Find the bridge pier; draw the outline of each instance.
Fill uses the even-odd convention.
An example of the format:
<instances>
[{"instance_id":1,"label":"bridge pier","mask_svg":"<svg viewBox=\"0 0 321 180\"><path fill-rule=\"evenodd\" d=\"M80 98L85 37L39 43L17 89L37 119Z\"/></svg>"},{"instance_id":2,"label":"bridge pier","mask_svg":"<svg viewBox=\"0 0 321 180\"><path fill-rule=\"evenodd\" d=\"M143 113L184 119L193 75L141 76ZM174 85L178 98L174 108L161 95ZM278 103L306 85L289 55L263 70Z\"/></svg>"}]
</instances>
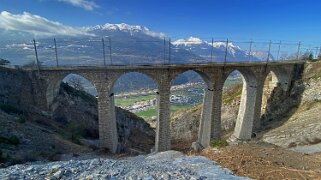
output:
<instances>
[{"instance_id":1,"label":"bridge pier","mask_svg":"<svg viewBox=\"0 0 321 180\"><path fill-rule=\"evenodd\" d=\"M205 148L209 146L211 139L218 140L220 139L221 131L221 114L222 98L223 80L221 75L222 71L218 71L218 73L214 73L214 79L207 81L207 86L204 91L203 107L201 117L199 128L198 137L197 143L201 145L201 146Z\"/></svg>"},{"instance_id":2,"label":"bridge pier","mask_svg":"<svg viewBox=\"0 0 321 180\"><path fill-rule=\"evenodd\" d=\"M99 142L100 148L108 148L112 153L116 153L118 150L118 139L117 128L115 110L114 99L114 95L109 89L107 84L101 83L97 89L98 97L98 112L99 134Z\"/></svg>"},{"instance_id":3,"label":"bridge pier","mask_svg":"<svg viewBox=\"0 0 321 180\"><path fill-rule=\"evenodd\" d=\"M158 115L157 122L156 132L155 147L155 151L157 152L166 151L171 149L171 145L170 124L170 82L169 80L167 81L161 82L158 87L157 100Z\"/></svg>"},{"instance_id":4,"label":"bridge pier","mask_svg":"<svg viewBox=\"0 0 321 180\"><path fill-rule=\"evenodd\" d=\"M234 132L231 138L235 138L241 140L247 140L251 139L251 138L253 127L256 102L257 88L257 80L254 75L249 77L242 77L246 80L243 80L244 84L243 85L241 100L240 106L238 114Z\"/></svg>"},{"instance_id":5,"label":"bridge pier","mask_svg":"<svg viewBox=\"0 0 321 180\"><path fill-rule=\"evenodd\" d=\"M261 116L262 100L264 87L265 79L264 77L260 77L258 81L257 81L255 103L254 116L254 120L253 129L254 131L259 129L261 126Z\"/></svg>"},{"instance_id":6,"label":"bridge pier","mask_svg":"<svg viewBox=\"0 0 321 180\"><path fill-rule=\"evenodd\" d=\"M199 126L198 137L197 143L204 147L204 148L209 146L211 137L211 125L213 118L213 106L214 94L214 90L207 87L205 90L203 102L203 106L201 116L200 122Z\"/></svg>"},{"instance_id":7,"label":"bridge pier","mask_svg":"<svg viewBox=\"0 0 321 180\"><path fill-rule=\"evenodd\" d=\"M214 87L213 108L212 119L211 134L211 138L214 140L220 140L221 138L221 114L222 102L223 84L223 80L221 76L220 75L219 77L215 79ZM221 72L219 72L220 74L221 75Z\"/></svg>"}]
</instances>

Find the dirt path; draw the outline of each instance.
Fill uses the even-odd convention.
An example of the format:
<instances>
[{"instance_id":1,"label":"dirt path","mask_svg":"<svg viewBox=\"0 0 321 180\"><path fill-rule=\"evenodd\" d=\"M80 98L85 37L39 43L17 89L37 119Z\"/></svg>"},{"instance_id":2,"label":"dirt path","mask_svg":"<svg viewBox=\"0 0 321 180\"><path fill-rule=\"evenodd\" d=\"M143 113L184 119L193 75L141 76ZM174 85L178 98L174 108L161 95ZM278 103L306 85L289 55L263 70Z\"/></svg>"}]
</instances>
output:
<instances>
[{"instance_id":1,"label":"dirt path","mask_svg":"<svg viewBox=\"0 0 321 180\"><path fill-rule=\"evenodd\" d=\"M230 169L236 174L241 176L245 176L256 179L321 179L321 153L307 155L283 149L276 146L264 143L260 143L250 142L252 143L223 147L218 149L212 148L206 149L199 153L189 152L192 154L199 154L217 162L221 165Z\"/></svg>"}]
</instances>

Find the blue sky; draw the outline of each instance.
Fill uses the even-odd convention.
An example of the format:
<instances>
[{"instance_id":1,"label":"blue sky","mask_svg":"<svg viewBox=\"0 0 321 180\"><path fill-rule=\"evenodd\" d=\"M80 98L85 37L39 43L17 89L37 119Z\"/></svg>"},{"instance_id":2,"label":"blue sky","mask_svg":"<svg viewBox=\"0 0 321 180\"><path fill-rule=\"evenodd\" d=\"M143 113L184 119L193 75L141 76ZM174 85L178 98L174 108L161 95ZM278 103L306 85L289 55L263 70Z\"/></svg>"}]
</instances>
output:
<instances>
[{"instance_id":1,"label":"blue sky","mask_svg":"<svg viewBox=\"0 0 321 180\"><path fill-rule=\"evenodd\" d=\"M227 37L242 40L252 39L261 40L282 40L312 42L321 42L321 0L229 0L215 0L209 1L193 0L164 0L160 1L146 0L0 0L0 12L6 11L12 14L18 15L27 12L33 15L38 15L52 21L56 21L68 26L89 26L98 24L113 23L125 23L135 25L142 25L147 27L154 31L163 32L168 36L175 38L179 38L193 36L204 38L225 38Z\"/></svg>"}]
</instances>

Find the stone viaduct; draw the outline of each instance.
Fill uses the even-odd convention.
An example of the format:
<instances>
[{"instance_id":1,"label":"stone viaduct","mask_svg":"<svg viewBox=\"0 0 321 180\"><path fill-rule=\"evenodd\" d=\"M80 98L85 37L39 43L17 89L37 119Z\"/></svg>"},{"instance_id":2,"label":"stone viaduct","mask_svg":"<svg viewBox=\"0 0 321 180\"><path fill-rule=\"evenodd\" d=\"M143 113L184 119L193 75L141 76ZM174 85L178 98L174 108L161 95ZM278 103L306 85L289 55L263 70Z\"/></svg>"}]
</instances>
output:
<instances>
[{"instance_id":1,"label":"stone viaduct","mask_svg":"<svg viewBox=\"0 0 321 180\"><path fill-rule=\"evenodd\" d=\"M267 63L217 64L189 65L164 65L142 66L111 66L97 67L93 66L83 67L43 67L39 70L31 68L23 69L34 76L33 87L37 106L49 110L52 108L52 103L59 91L60 85L63 79L70 74L77 74L89 80L97 90L100 147L107 148L113 152L117 152L118 146L118 138L116 122L113 87L116 80L124 74L132 72L138 72L146 75L153 79L157 85L158 91L156 91L158 112L155 145L155 151L164 151L169 150L171 146L170 137L170 93L171 83L173 79L186 71L191 70L197 72L202 78L206 84L199 130L198 139L196 143L202 147L208 147L211 139L220 139L221 129L221 112L223 84L231 72L237 70L242 74L243 82L243 86L240 106L235 128L234 132L231 139L238 140L249 140L252 134L253 128L260 125L261 106L264 82L268 74L272 71L272 81L270 85L281 87L284 91L288 91L297 62Z\"/></svg>"}]
</instances>

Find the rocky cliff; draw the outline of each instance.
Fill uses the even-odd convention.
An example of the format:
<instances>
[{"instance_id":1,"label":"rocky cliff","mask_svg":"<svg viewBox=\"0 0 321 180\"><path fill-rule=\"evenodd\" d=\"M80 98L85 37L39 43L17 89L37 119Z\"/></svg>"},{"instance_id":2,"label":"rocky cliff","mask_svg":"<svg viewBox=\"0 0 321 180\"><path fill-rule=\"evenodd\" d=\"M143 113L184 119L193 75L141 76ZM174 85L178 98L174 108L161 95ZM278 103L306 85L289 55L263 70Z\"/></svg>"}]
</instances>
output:
<instances>
[{"instance_id":1,"label":"rocky cliff","mask_svg":"<svg viewBox=\"0 0 321 180\"><path fill-rule=\"evenodd\" d=\"M316 146L314 149L321 147L321 123L320 119L321 103L321 62L308 62L302 67L298 67L288 92L283 91L280 87L273 88L269 85L271 78L267 77L263 93L261 120L261 126L255 130L258 139L287 148L300 148L301 146L310 145ZM173 139L180 141L186 141L191 142L197 139L198 127L202 106L198 106L193 109L178 115L172 118ZM223 95L222 120L223 137L228 138L234 128L239 106L239 101L241 93L241 86L225 90Z\"/></svg>"},{"instance_id":2,"label":"rocky cliff","mask_svg":"<svg viewBox=\"0 0 321 180\"><path fill-rule=\"evenodd\" d=\"M199 123L200 118L202 109L202 105L198 105L191 109L183 112L179 112L174 115L171 120L172 121L171 125L172 131L172 141L176 142L180 142L182 144L187 147L190 146L191 142L195 141L197 139ZM223 135L228 135L234 127L236 121L238 110L240 102L241 89L241 85L237 84L225 90L222 98L223 102L222 111L222 125Z\"/></svg>"},{"instance_id":3,"label":"rocky cliff","mask_svg":"<svg viewBox=\"0 0 321 180\"><path fill-rule=\"evenodd\" d=\"M287 99L278 99L278 95L274 96L274 100L269 106L276 106L272 104L278 104L275 113L269 113L263 124L265 128L262 133L262 140L282 147L297 148L305 147L308 153L310 147L317 145L319 150L321 149L321 120L320 116L321 106L321 62L309 62L304 65L304 70L301 78L293 82L293 86ZM280 115L280 111L287 108L290 110Z\"/></svg>"},{"instance_id":4,"label":"rocky cliff","mask_svg":"<svg viewBox=\"0 0 321 180\"><path fill-rule=\"evenodd\" d=\"M98 130L97 103L96 98L84 92L75 90L66 84L62 83L59 94L54 100L54 111L44 111L25 102L32 102L32 84L26 74L20 70L14 70L0 67L0 163L5 162L9 164L38 160L57 160L64 154L70 154L77 155L97 149L98 141ZM150 152L154 145L155 133L153 129L142 119L131 113L122 109L116 107L116 116L120 142L123 152L131 153L133 152L137 153Z\"/></svg>"}]
</instances>

